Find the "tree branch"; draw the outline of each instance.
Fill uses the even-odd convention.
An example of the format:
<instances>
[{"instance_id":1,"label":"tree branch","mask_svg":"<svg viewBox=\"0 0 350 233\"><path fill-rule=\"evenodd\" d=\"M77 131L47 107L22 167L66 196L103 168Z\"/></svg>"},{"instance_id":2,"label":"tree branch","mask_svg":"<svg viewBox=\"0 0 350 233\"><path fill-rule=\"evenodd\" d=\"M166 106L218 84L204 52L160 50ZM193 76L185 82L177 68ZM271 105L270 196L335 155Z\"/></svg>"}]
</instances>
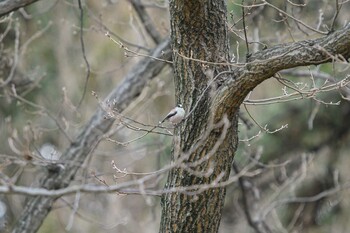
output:
<instances>
[{"instance_id":1,"label":"tree branch","mask_svg":"<svg viewBox=\"0 0 350 233\"><path fill-rule=\"evenodd\" d=\"M41 182L40 187L47 189L59 189L67 187L73 179L80 166L76 166L76 164L82 164L86 158L96 146L113 124L114 118L105 119L106 112L103 109L99 108L76 139L61 157L62 161L70 161L65 164L63 169L50 169L47 175ZM166 63L157 61L156 59L145 58L138 63L134 67L126 76L123 82L117 88L112 91L104 102L113 103L113 108L121 112L136 98L139 96L147 82L160 73ZM22 232L33 233L37 231L50 210L57 197L36 196L29 199L13 231L18 233ZM158 58L170 59L171 55L170 49L170 42L167 40L162 43L153 51L151 55Z\"/></svg>"},{"instance_id":2,"label":"tree branch","mask_svg":"<svg viewBox=\"0 0 350 233\"><path fill-rule=\"evenodd\" d=\"M331 34L324 37L312 40L308 40L292 43L278 45L268 49L257 52L250 57L248 63L243 67L238 68L234 70L229 78L223 76L217 83L225 83L221 91L217 97L217 103L222 103L227 106L227 101L229 101L233 110L237 110L249 92L255 88L258 84L271 77L276 73L282 70L299 66L316 65L326 63L332 61L337 61L348 62L346 61L350 56L350 22L347 26Z\"/></svg>"},{"instance_id":3,"label":"tree branch","mask_svg":"<svg viewBox=\"0 0 350 233\"><path fill-rule=\"evenodd\" d=\"M265 227L267 229L264 229L265 224L262 219L256 219L252 216L250 208L251 205L255 205L254 204L249 202L248 193L248 189L247 191L244 183L246 182L246 181L244 176L242 176L238 178L238 183L240 190L241 188L242 196L242 200L243 210L247 220L249 224L256 232L257 233L261 233L265 232L266 233L271 231ZM236 163L232 163L232 167L235 173L239 175L239 169Z\"/></svg>"},{"instance_id":4,"label":"tree branch","mask_svg":"<svg viewBox=\"0 0 350 233\"><path fill-rule=\"evenodd\" d=\"M136 12L143 24L148 34L150 35L154 42L159 43L162 41L162 38L159 32L158 32L149 15L146 11L144 6L141 2L140 0L130 0L131 3Z\"/></svg>"},{"instance_id":5,"label":"tree branch","mask_svg":"<svg viewBox=\"0 0 350 233\"><path fill-rule=\"evenodd\" d=\"M33 3L39 0L2 0L4 1L0 1L0 17L1 17L5 15L22 7L24 7Z\"/></svg>"}]
</instances>

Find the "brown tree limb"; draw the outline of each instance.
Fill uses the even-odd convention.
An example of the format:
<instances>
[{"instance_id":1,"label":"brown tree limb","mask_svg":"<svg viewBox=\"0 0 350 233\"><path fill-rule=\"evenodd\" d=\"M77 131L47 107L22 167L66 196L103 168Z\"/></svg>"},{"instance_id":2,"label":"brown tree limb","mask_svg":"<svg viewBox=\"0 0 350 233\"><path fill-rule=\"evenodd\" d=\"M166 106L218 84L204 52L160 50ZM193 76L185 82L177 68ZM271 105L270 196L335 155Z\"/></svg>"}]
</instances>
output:
<instances>
[{"instance_id":1,"label":"brown tree limb","mask_svg":"<svg viewBox=\"0 0 350 233\"><path fill-rule=\"evenodd\" d=\"M60 189L68 186L80 167L75 164L82 164L104 135L110 128L114 122L114 118L106 119L105 117L106 113L103 109L99 108L86 125L80 134L66 151L62 154L61 161L67 161L63 168L50 169L45 177L40 183L40 187L47 189ZM123 82L115 89L114 89L105 100L114 103L114 108L121 112L136 98L139 96L147 82L160 73L163 68L166 64L150 58L145 58L138 63L134 67L126 76ZM22 233L23 232L32 233L36 232L51 209L52 205L57 197L36 196L29 198L19 219L12 232ZM170 44L168 40L162 43L152 52L152 56L165 59L170 59L171 54L169 50Z\"/></svg>"},{"instance_id":2,"label":"brown tree limb","mask_svg":"<svg viewBox=\"0 0 350 233\"><path fill-rule=\"evenodd\" d=\"M24 7L33 3L39 0L3 0L5 1L0 1L0 17L1 17L5 15L22 7Z\"/></svg>"},{"instance_id":3,"label":"brown tree limb","mask_svg":"<svg viewBox=\"0 0 350 233\"><path fill-rule=\"evenodd\" d=\"M331 34L324 37L312 40L308 40L285 44L278 45L271 48L254 53L249 59L248 63L243 67L235 69L229 78L218 80L218 85L225 83L222 87L220 92L217 97L217 102L226 104L222 99L232 99L232 109L238 109L240 105L244 100L247 94L263 81L271 77L276 73L282 70L302 66L317 65L334 61L346 62L350 57L350 23L343 28Z\"/></svg>"}]
</instances>

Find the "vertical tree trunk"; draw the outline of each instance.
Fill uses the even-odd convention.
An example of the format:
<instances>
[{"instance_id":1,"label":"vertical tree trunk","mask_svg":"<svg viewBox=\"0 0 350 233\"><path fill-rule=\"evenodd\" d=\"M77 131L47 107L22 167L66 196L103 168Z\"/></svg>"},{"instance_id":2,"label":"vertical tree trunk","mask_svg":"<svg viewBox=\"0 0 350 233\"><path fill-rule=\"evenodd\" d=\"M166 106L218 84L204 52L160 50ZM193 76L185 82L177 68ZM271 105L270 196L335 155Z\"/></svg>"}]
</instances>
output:
<instances>
[{"instance_id":1,"label":"vertical tree trunk","mask_svg":"<svg viewBox=\"0 0 350 233\"><path fill-rule=\"evenodd\" d=\"M170 171L165 189L169 189L185 187L193 187L199 185L211 184L222 175L221 181L228 179L234 152L237 144L237 115L233 109L228 109L215 102L215 86L209 83L218 73L229 70L228 66L216 65L206 62L227 62L229 58L229 52L226 25L226 5L224 0L171 0L170 4L171 24L171 34L175 75L176 97L178 103L182 103L188 112L194 109L190 116L180 125L176 128L173 145L174 149L172 158L175 162L180 158L185 158L181 166ZM218 232L225 195L225 188L209 188L201 189L195 188L189 192L174 192L164 195L162 201L162 216L160 228L160 232ZM224 118L229 120L224 124L214 127L215 124Z\"/></svg>"}]
</instances>

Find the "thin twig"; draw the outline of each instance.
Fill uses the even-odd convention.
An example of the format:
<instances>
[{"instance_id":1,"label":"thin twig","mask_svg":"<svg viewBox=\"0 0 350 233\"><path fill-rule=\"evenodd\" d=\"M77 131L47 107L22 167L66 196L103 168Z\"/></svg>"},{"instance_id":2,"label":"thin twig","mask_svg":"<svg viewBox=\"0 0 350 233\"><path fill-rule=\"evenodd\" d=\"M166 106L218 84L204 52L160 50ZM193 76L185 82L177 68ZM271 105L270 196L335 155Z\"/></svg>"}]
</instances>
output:
<instances>
[{"instance_id":1,"label":"thin twig","mask_svg":"<svg viewBox=\"0 0 350 233\"><path fill-rule=\"evenodd\" d=\"M15 25L15 36L14 43L15 41L13 63L11 68L10 73L8 77L5 81L0 80L0 87L3 87L9 84L12 80L14 76L15 71L17 67L19 59L19 39L20 34L19 29L19 24L18 21Z\"/></svg>"},{"instance_id":2,"label":"thin twig","mask_svg":"<svg viewBox=\"0 0 350 233\"><path fill-rule=\"evenodd\" d=\"M247 50L246 55L247 59L250 55L248 41L246 29L245 20L245 11L243 6L242 9L242 21L244 34L246 47ZM242 0L242 5L244 5L244 0Z\"/></svg>"},{"instance_id":3,"label":"thin twig","mask_svg":"<svg viewBox=\"0 0 350 233\"><path fill-rule=\"evenodd\" d=\"M145 9L144 5L142 4L140 0L129 0L135 10L141 21L144 26L144 27L147 32L151 37L155 43L159 44L162 40L162 38L160 34L156 29L155 25L152 22L151 18Z\"/></svg>"},{"instance_id":4,"label":"thin twig","mask_svg":"<svg viewBox=\"0 0 350 233\"><path fill-rule=\"evenodd\" d=\"M44 113L48 115L47 116L53 120L59 129L70 143L72 140L70 137L58 121L47 109L26 99L21 96L20 96L17 94L14 86L12 86L12 92L10 95L21 102L30 106L34 108L38 109Z\"/></svg>"},{"instance_id":5,"label":"thin twig","mask_svg":"<svg viewBox=\"0 0 350 233\"><path fill-rule=\"evenodd\" d=\"M118 41L111 37L110 33L107 31L105 34L108 38L116 44L120 46L120 48L124 49L125 51L125 55L128 56L127 52L128 53L135 54L133 55L140 56L150 58L159 61L164 62L170 64L174 63L171 61L159 58L145 54L140 53L133 51L128 48L122 43L119 41Z\"/></svg>"},{"instance_id":6,"label":"thin twig","mask_svg":"<svg viewBox=\"0 0 350 233\"><path fill-rule=\"evenodd\" d=\"M81 2L81 0L78 0L78 2L80 13L80 40L82 52L83 58L86 65L87 71L84 86L83 93L81 98L77 106L79 109L85 97L87 89L88 82L90 77L90 65L88 61L86 56L84 39L83 34L83 23L84 11Z\"/></svg>"},{"instance_id":7,"label":"thin twig","mask_svg":"<svg viewBox=\"0 0 350 233\"><path fill-rule=\"evenodd\" d=\"M256 125L262 130L267 133L272 134L276 133L277 132L286 128L288 128L288 124L283 125L279 128L275 129L276 130L270 131L271 130L267 129L267 126L263 127L256 121L250 113L245 103L243 105L247 113Z\"/></svg>"},{"instance_id":8,"label":"thin twig","mask_svg":"<svg viewBox=\"0 0 350 233\"><path fill-rule=\"evenodd\" d=\"M328 33L323 31L318 30L308 25L302 21L296 18L284 11L280 9L272 4L268 2L266 1L268 0L262 0L265 4L276 10L280 13L283 14L292 19L298 23L311 30L312 31L325 35L329 34Z\"/></svg>"},{"instance_id":9,"label":"thin twig","mask_svg":"<svg viewBox=\"0 0 350 233\"><path fill-rule=\"evenodd\" d=\"M68 223L65 229L65 230L70 231L72 227L74 222L74 218L77 212L79 207L80 197L81 193L78 191L77 193L76 191L74 203L71 214L70 215Z\"/></svg>"},{"instance_id":10,"label":"thin twig","mask_svg":"<svg viewBox=\"0 0 350 233\"><path fill-rule=\"evenodd\" d=\"M344 5L340 5L338 1L338 0L335 1L336 6L335 7L336 11L333 17L331 26L329 30L330 33L334 31L335 24L341 8Z\"/></svg>"},{"instance_id":11,"label":"thin twig","mask_svg":"<svg viewBox=\"0 0 350 233\"><path fill-rule=\"evenodd\" d=\"M243 205L243 210L247 220L250 226L258 233L264 233L268 232L266 230L260 228L263 227L263 226L260 221L254 220L251 214L250 209L250 203L249 203L247 191L244 183L248 181L244 180L246 179L244 176L240 176L238 179L238 183L242 193ZM232 167L235 173L238 174L240 173L238 166L237 167L236 163L232 163Z\"/></svg>"}]
</instances>

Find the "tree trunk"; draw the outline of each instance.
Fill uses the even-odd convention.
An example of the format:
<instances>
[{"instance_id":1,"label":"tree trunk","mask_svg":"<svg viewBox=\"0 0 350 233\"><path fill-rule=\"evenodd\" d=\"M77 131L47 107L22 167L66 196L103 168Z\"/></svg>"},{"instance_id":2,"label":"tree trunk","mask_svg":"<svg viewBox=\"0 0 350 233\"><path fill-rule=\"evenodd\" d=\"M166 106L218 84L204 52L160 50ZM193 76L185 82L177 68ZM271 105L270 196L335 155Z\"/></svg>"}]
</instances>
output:
<instances>
[{"instance_id":1,"label":"tree trunk","mask_svg":"<svg viewBox=\"0 0 350 233\"><path fill-rule=\"evenodd\" d=\"M162 199L163 209L160 232L214 232L218 231L225 194L225 188L215 186L228 178L233 157L237 144L237 112L246 95L260 83L281 70L301 66L314 65L341 60L350 59L350 24L322 38L277 45L253 54L245 64L231 71L229 63L229 53L226 26L226 6L223 0L212 1L206 0L171 0L170 5L173 55L175 75L176 97L178 103L182 103L189 114L185 121L175 128L173 159L178 166L170 171L165 191L169 191ZM68 187L80 167L75 164L82 164L113 123L114 119L105 119L106 113L103 109L99 109L85 126L81 133L68 147L60 159L66 161L64 169L48 169L47 175L41 179L40 187L49 190ZM110 94L106 101L113 100L115 108L121 112L139 95L146 84L165 67L163 63L145 57L127 76L120 86ZM51 196L30 197L17 223L12 232L36 232L51 209L57 197ZM167 58L167 52L162 56L167 47L167 42L163 42L152 52L151 57ZM0 14L4 14L23 5L20 4L33 1L20 1ZM341 88L348 84L349 76L338 86ZM12 1L7 0L1 5L8 5ZM158 42L157 35L152 38Z\"/></svg>"},{"instance_id":2,"label":"tree trunk","mask_svg":"<svg viewBox=\"0 0 350 233\"><path fill-rule=\"evenodd\" d=\"M176 127L173 142L173 160L178 166L170 171L165 189L166 194L162 198L162 213L160 232L214 232L218 231L225 194L225 187L213 187L218 183L227 180L238 140L237 115L239 107L248 93L259 84L281 70L300 66L315 65L332 61L339 56L346 59L350 56L349 40L350 36L350 24L339 30L322 38L279 45L253 54L247 63L231 71L229 65L228 44L226 26L226 6L224 1L200 1L172 0L170 4L171 26L172 32L173 64L175 72L175 78L176 98L178 103L182 103L189 114L183 123Z\"/></svg>"},{"instance_id":3,"label":"tree trunk","mask_svg":"<svg viewBox=\"0 0 350 233\"><path fill-rule=\"evenodd\" d=\"M166 185L165 190L177 189L177 192L170 192L162 197L163 208L160 228L160 232L218 232L222 209L225 197L225 188L213 188L213 182L227 180L237 143L237 114L232 109L228 110L219 104L214 104L216 87L210 84L213 78L221 72L230 70L227 65L214 65L213 62L227 63L229 59L229 52L226 25L226 6L225 1L193 1L181 0L170 2L171 26L172 34L171 34L175 75L176 97L178 103L182 103L187 111L193 110L183 123L176 127L173 145L173 162L181 161L179 166L170 171Z\"/></svg>"}]
</instances>

